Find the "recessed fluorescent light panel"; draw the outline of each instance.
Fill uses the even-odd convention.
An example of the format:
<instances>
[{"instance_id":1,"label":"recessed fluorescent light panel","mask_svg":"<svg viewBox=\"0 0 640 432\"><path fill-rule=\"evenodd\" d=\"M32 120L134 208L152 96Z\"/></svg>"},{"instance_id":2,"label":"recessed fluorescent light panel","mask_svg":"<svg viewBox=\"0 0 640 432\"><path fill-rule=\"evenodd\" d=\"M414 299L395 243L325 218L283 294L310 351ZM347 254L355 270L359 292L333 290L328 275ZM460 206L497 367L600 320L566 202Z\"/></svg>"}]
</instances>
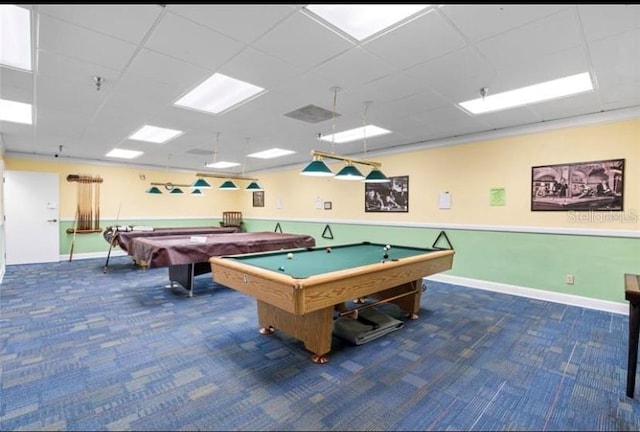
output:
<instances>
[{"instance_id":1,"label":"recessed fluorescent light panel","mask_svg":"<svg viewBox=\"0 0 640 432\"><path fill-rule=\"evenodd\" d=\"M390 28L400 22L417 13L422 10L426 9L430 5L422 4L325 4L313 5L306 5L306 9L348 34L359 41L361 41L374 34Z\"/></svg>"},{"instance_id":2,"label":"recessed fluorescent light panel","mask_svg":"<svg viewBox=\"0 0 640 432\"><path fill-rule=\"evenodd\" d=\"M210 168L221 169L229 168L238 166L241 164L235 162L217 161L219 162L211 163L206 163L205 166Z\"/></svg>"},{"instance_id":3,"label":"recessed fluorescent light panel","mask_svg":"<svg viewBox=\"0 0 640 432\"><path fill-rule=\"evenodd\" d=\"M339 143L344 143L353 141L382 135L390 133L392 131L373 125L368 125L334 134L320 136L320 140L325 141Z\"/></svg>"},{"instance_id":4,"label":"recessed fluorescent light panel","mask_svg":"<svg viewBox=\"0 0 640 432\"><path fill-rule=\"evenodd\" d=\"M138 151L121 149L113 149L104 156L109 157L127 159L132 159L137 157L143 154L143 152L142 151Z\"/></svg>"},{"instance_id":5,"label":"recessed fluorescent light panel","mask_svg":"<svg viewBox=\"0 0 640 432\"><path fill-rule=\"evenodd\" d=\"M2 99L0 99L0 120L18 123L28 124L32 124L32 104L18 102Z\"/></svg>"},{"instance_id":6,"label":"recessed fluorescent light panel","mask_svg":"<svg viewBox=\"0 0 640 432\"><path fill-rule=\"evenodd\" d=\"M147 125L146 125L128 137L130 138L128 139L135 140L156 143L163 143L168 141L182 134L182 131L170 129Z\"/></svg>"},{"instance_id":7,"label":"recessed fluorescent light panel","mask_svg":"<svg viewBox=\"0 0 640 432\"><path fill-rule=\"evenodd\" d=\"M267 150L246 155L249 157L265 159L270 159L279 157L284 156L295 153L295 151L281 149L277 148Z\"/></svg>"},{"instance_id":8,"label":"recessed fluorescent light panel","mask_svg":"<svg viewBox=\"0 0 640 432\"><path fill-rule=\"evenodd\" d=\"M31 41L30 18L30 10L13 5L0 5L0 64L25 70L32 71L31 58Z\"/></svg>"},{"instance_id":9,"label":"recessed fluorescent light panel","mask_svg":"<svg viewBox=\"0 0 640 432\"><path fill-rule=\"evenodd\" d=\"M209 78L177 101L174 105L215 114L220 113L238 104L263 92L263 88L246 82L235 79L219 73L215 73Z\"/></svg>"},{"instance_id":10,"label":"recessed fluorescent light panel","mask_svg":"<svg viewBox=\"0 0 640 432\"><path fill-rule=\"evenodd\" d=\"M564 97L594 90L593 89L593 84L588 72L578 74L529 86L484 97L459 103L461 107L472 114L480 114L502 110Z\"/></svg>"}]
</instances>

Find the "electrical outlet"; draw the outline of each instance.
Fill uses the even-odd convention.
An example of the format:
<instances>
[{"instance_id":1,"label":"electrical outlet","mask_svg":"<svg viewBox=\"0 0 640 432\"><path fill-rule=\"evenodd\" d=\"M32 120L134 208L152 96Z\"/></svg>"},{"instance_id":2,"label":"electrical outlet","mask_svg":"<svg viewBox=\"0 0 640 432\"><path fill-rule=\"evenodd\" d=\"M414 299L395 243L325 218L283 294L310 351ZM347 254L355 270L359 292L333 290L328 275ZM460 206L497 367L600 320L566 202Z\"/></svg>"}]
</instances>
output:
<instances>
[{"instance_id":1,"label":"electrical outlet","mask_svg":"<svg viewBox=\"0 0 640 432\"><path fill-rule=\"evenodd\" d=\"M574 283L574 275L568 274L565 277L565 283L571 285L575 284Z\"/></svg>"}]
</instances>

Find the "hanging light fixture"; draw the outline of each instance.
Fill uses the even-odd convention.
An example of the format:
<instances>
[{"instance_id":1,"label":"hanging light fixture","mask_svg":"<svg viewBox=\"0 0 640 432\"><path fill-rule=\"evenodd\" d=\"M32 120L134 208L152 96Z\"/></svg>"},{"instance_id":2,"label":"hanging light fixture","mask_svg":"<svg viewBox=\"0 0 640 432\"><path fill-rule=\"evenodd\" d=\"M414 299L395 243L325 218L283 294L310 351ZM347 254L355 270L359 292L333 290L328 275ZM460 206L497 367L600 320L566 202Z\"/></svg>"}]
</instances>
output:
<instances>
[{"instance_id":1,"label":"hanging light fixture","mask_svg":"<svg viewBox=\"0 0 640 432\"><path fill-rule=\"evenodd\" d=\"M314 155L313 160L301 171L300 175L319 177L329 177L334 175L330 168L329 168L321 157ZM332 116L332 127L333 131L331 152L334 153L335 149L335 132L336 126L335 122L337 93L340 89L339 87L332 87L331 89L334 93Z\"/></svg>"},{"instance_id":2,"label":"hanging light fixture","mask_svg":"<svg viewBox=\"0 0 640 432\"><path fill-rule=\"evenodd\" d=\"M352 161L347 161L345 165L334 177L334 178L342 180L362 180L366 177L353 165Z\"/></svg>"},{"instance_id":3,"label":"hanging light fixture","mask_svg":"<svg viewBox=\"0 0 640 432\"><path fill-rule=\"evenodd\" d=\"M301 175L321 177L328 177L333 176L333 173L323 160L322 158L314 156L314 160L307 165L301 172Z\"/></svg>"},{"instance_id":4,"label":"hanging light fixture","mask_svg":"<svg viewBox=\"0 0 640 432\"><path fill-rule=\"evenodd\" d=\"M205 180L201 178L198 178L190 187L195 190L211 188L211 185Z\"/></svg>"},{"instance_id":5,"label":"hanging light fixture","mask_svg":"<svg viewBox=\"0 0 640 432\"><path fill-rule=\"evenodd\" d=\"M390 179L378 168L376 167L375 166L365 178L364 181L366 183L383 183L390 182Z\"/></svg>"},{"instance_id":6,"label":"hanging light fixture","mask_svg":"<svg viewBox=\"0 0 640 432\"><path fill-rule=\"evenodd\" d=\"M183 194L182 187L187 188L193 186L188 184L175 184L171 182L150 182L151 187L144 192L151 194L162 194L162 191L156 186L161 186L165 188L170 194ZM167 164L165 168L165 172L168 172L169 162L171 157L171 153L168 156ZM145 177L141 175L140 179L145 179Z\"/></svg>"},{"instance_id":7,"label":"hanging light fixture","mask_svg":"<svg viewBox=\"0 0 640 432\"><path fill-rule=\"evenodd\" d=\"M256 179L253 179L250 183L245 189L247 191L253 192L254 191L263 191L264 189L258 184ZM242 177L244 177L246 165L246 155L244 158L242 172ZM249 139L247 136L246 140L245 155L248 148L250 148L249 143Z\"/></svg>"},{"instance_id":8,"label":"hanging light fixture","mask_svg":"<svg viewBox=\"0 0 640 432\"><path fill-rule=\"evenodd\" d=\"M163 192L156 186L163 186L169 193L174 194L179 194L183 193L182 188L186 188L191 186L187 184L176 184L169 182L151 182L152 188L147 189L146 193L156 194L160 194Z\"/></svg>"},{"instance_id":9,"label":"hanging light fixture","mask_svg":"<svg viewBox=\"0 0 640 432\"><path fill-rule=\"evenodd\" d=\"M204 196L203 192L199 189L193 189L191 193L191 195L200 196Z\"/></svg>"},{"instance_id":10,"label":"hanging light fixture","mask_svg":"<svg viewBox=\"0 0 640 432\"><path fill-rule=\"evenodd\" d=\"M224 174L220 173L197 173L196 176L199 177L203 177L225 179L226 181L222 183L219 189L228 190L235 190L239 189L235 183L230 180L243 180L250 181L250 183L245 190L263 190L257 182L259 179L237 175Z\"/></svg>"},{"instance_id":11,"label":"hanging light fixture","mask_svg":"<svg viewBox=\"0 0 640 432\"><path fill-rule=\"evenodd\" d=\"M360 160L337 155L334 152L335 146L336 126L335 122L336 112L336 104L338 87L333 87L334 94L333 111L333 121L332 150L331 154L314 150L311 152L313 160L300 172L301 175L322 177L323 176L332 176L337 179L344 180L361 180L367 183L377 183L388 182L389 180L380 169L381 164L377 162L365 160ZM345 162L345 166L335 175L324 161L326 159L340 160ZM366 101L363 114L364 128L363 126L364 149L364 154L366 158L366 129L367 125L366 118L366 113L370 102ZM359 164L371 166L372 168L371 172L365 177L354 164Z\"/></svg>"},{"instance_id":12,"label":"hanging light fixture","mask_svg":"<svg viewBox=\"0 0 640 432\"><path fill-rule=\"evenodd\" d=\"M227 180L223 182L219 187L220 190L238 190L238 189L237 185L230 180Z\"/></svg>"},{"instance_id":13,"label":"hanging light fixture","mask_svg":"<svg viewBox=\"0 0 640 432\"><path fill-rule=\"evenodd\" d=\"M261 191L265 190L255 181L252 181L246 188L245 190L250 191Z\"/></svg>"},{"instance_id":14,"label":"hanging light fixture","mask_svg":"<svg viewBox=\"0 0 640 432\"><path fill-rule=\"evenodd\" d=\"M370 172L363 181L366 183L383 183L390 182L390 179L380 170L379 166L374 166ZM363 113L363 155L366 159L367 145L367 113L369 106L371 102L366 100L365 107Z\"/></svg>"}]
</instances>

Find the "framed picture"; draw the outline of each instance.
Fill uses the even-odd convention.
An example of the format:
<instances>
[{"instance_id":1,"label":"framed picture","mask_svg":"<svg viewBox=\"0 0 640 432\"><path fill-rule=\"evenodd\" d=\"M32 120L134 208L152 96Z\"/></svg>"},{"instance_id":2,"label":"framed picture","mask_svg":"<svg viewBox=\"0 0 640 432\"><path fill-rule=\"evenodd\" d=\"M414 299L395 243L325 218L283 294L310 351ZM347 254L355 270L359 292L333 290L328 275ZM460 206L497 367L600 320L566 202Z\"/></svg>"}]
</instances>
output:
<instances>
[{"instance_id":1,"label":"framed picture","mask_svg":"<svg viewBox=\"0 0 640 432\"><path fill-rule=\"evenodd\" d=\"M332 202L330 201L325 201L324 204L324 209L327 210L331 210L332 208Z\"/></svg>"},{"instance_id":2,"label":"framed picture","mask_svg":"<svg viewBox=\"0 0 640 432\"><path fill-rule=\"evenodd\" d=\"M623 211L623 193L624 159L613 159L600 161L582 162L532 167L531 176L531 211Z\"/></svg>"},{"instance_id":3,"label":"framed picture","mask_svg":"<svg viewBox=\"0 0 640 432\"><path fill-rule=\"evenodd\" d=\"M253 207L264 207L264 191L254 191L253 194Z\"/></svg>"},{"instance_id":4,"label":"framed picture","mask_svg":"<svg viewBox=\"0 0 640 432\"><path fill-rule=\"evenodd\" d=\"M409 176L399 176L397 177L389 177L390 181L383 183L365 183L365 212L408 212L409 206Z\"/></svg>"}]
</instances>

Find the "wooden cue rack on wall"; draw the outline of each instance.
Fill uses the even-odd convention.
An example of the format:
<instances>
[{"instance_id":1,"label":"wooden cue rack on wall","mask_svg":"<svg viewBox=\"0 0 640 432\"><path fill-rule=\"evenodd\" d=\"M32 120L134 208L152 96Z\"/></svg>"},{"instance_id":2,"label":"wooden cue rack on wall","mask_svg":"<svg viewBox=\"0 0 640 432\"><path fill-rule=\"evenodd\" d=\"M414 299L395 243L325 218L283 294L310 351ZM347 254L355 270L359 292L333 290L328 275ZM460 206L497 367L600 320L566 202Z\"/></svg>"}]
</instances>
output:
<instances>
[{"instance_id":1,"label":"wooden cue rack on wall","mask_svg":"<svg viewBox=\"0 0 640 432\"><path fill-rule=\"evenodd\" d=\"M73 228L66 228L67 234L82 233L90 233L101 232L100 221L100 185L104 180L98 176L70 174L65 178L69 182L77 182L77 202L76 211Z\"/></svg>"}]
</instances>

